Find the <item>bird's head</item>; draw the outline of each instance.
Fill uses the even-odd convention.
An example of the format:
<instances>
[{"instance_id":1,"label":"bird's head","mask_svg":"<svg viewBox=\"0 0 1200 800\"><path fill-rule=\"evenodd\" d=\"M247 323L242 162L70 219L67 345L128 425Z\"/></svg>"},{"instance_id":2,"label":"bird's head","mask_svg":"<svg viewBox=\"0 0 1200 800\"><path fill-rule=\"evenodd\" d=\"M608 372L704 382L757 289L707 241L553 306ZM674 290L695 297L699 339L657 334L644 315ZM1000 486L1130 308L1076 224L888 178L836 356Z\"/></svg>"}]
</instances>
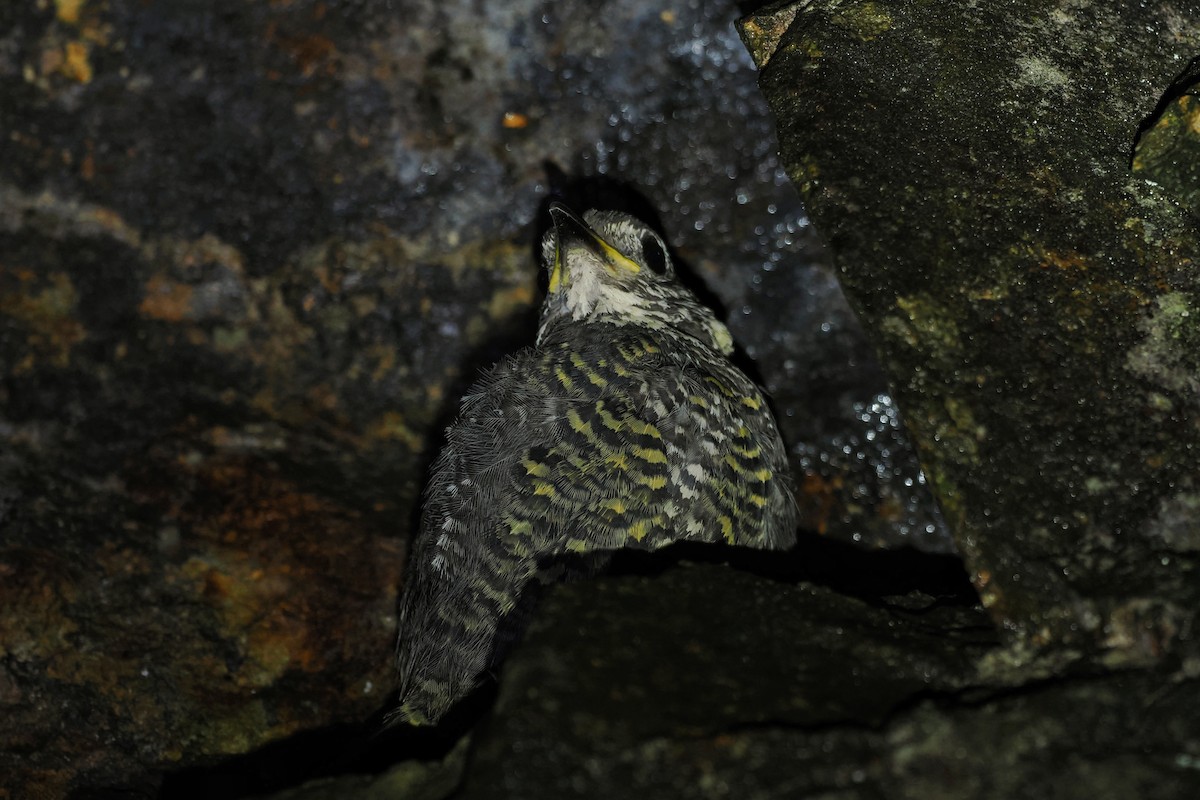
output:
<instances>
[{"instance_id":1,"label":"bird's head","mask_svg":"<svg viewBox=\"0 0 1200 800\"><path fill-rule=\"evenodd\" d=\"M607 322L612 324L641 326L658 331L692 336L708 347L727 355L732 351L732 339L726 327L677 279L667 246L657 232L638 219L620 212L590 210L581 217L557 201L549 206L553 224L542 240L542 258L549 275L548 293L543 306L538 341L562 322Z\"/></svg>"}]
</instances>

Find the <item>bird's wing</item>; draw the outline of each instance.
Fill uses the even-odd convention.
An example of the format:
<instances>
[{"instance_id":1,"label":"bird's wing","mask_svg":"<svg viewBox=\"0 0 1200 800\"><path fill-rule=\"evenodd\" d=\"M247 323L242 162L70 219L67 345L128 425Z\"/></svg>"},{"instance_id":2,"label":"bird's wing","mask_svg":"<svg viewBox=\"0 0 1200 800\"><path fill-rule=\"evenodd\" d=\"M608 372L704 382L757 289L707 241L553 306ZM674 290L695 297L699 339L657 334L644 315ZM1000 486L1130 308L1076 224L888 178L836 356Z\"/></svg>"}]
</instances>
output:
<instances>
[{"instance_id":1,"label":"bird's wing","mask_svg":"<svg viewBox=\"0 0 1200 800\"><path fill-rule=\"evenodd\" d=\"M664 354L650 346L625 343L614 358L584 358L572 351L560 356L552 368L558 388L565 391L555 434L530 445L510 468L519 491L499 533L512 535L513 546L543 554L548 551L585 553L627 547L658 548L679 540L718 541L767 548L787 546L794 539L795 511L788 485L786 459L760 392L749 380L730 368L716 373L693 360Z\"/></svg>"},{"instance_id":2,"label":"bird's wing","mask_svg":"<svg viewBox=\"0 0 1200 800\"><path fill-rule=\"evenodd\" d=\"M685 361L659 367L659 378L647 396L647 407L659 416L655 423L662 433L676 508L673 540L690 539L765 548L787 547L794 542L796 515L785 452L760 390L739 372L729 368L715 369L707 364Z\"/></svg>"},{"instance_id":3,"label":"bird's wing","mask_svg":"<svg viewBox=\"0 0 1200 800\"><path fill-rule=\"evenodd\" d=\"M684 538L778 548L793 536L795 510L785 486L786 464L774 428L755 386L732 370L716 371L699 361L663 356L651 345L626 342L608 348L605 356L579 352L570 345L520 354L491 370L465 400L431 477L422 529L414 550L400 615L402 633L397 659L402 695L396 720L431 722L474 684L493 657L502 619L515 608L522 591L546 560L574 552L590 558L624 547L657 548Z\"/></svg>"},{"instance_id":4,"label":"bird's wing","mask_svg":"<svg viewBox=\"0 0 1200 800\"><path fill-rule=\"evenodd\" d=\"M511 536L512 547L528 547L533 555L592 552L610 550L668 536L671 521L666 509L670 500L669 473L662 433L654 423L638 413L627 392L619 391L579 400L566 406L559 436L529 446L512 468L513 483L517 486L500 531Z\"/></svg>"}]
</instances>

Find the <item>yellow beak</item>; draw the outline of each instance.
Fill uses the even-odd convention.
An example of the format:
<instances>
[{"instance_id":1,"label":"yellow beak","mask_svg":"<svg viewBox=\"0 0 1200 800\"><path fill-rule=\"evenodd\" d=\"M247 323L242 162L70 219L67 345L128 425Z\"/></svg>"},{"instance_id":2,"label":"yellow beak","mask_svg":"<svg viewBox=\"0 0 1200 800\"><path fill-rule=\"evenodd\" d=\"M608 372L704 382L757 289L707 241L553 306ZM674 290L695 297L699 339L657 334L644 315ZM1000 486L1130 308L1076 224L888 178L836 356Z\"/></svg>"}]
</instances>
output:
<instances>
[{"instance_id":1,"label":"yellow beak","mask_svg":"<svg viewBox=\"0 0 1200 800\"><path fill-rule=\"evenodd\" d=\"M555 252L549 280L548 292L554 294L570 279L565 263L572 253L581 249L589 251L596 256L603 265L615 274L621 271L636 273L640 271L641 267L619 251L604 239L581 218L562 203L555 201L550 204L549 210L555 229Z\"/></svg>"}]
</instances>

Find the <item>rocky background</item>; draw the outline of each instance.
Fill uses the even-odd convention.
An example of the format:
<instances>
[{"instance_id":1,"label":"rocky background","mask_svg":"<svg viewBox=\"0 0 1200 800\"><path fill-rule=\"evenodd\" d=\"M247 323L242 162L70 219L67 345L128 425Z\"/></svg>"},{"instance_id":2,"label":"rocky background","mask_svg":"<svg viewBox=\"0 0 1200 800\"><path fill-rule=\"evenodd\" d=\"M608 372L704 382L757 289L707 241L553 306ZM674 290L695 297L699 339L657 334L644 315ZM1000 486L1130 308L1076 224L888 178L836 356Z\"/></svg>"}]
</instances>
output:
<instances>
[{"instance_id":1,"label":"rocky background","mask_svg":"<svg viewBox=\"0 0 1200 800\"><path fill-rule=\"evenodd\" d=\"M1194 56L1200 54L1199 11L1183 1L1121 12L1083 2L970 4L807 2L760 11L736 34L732 4L555 3L21 0L0 11L0 797L245 797L286 789L284 797L749 797L1008 797L1193 797L1200 783L1195 627L1197 322L1195 184ZM532 339L539 293L535 249L547 197L632 210L659 224L698 287L722 309L750 367L769 390L792 454L806 535L785 558L699 547L621 560L613 575L551 591L498 681L435 732L381 732L389 701L395 602L425 470L461 392L481 367ZM932 481L922 474L889 387L894 384Z\"/></svg>"}]
</instances>

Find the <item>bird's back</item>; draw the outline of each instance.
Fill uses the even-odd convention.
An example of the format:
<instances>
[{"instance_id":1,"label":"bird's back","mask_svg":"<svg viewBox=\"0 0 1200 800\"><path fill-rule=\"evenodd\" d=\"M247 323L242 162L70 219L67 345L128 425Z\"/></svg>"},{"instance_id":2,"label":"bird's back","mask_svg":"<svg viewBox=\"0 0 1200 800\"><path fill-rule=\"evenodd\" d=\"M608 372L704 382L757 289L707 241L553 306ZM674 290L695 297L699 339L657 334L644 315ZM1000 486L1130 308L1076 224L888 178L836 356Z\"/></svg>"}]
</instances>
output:
<instances>
[{"instance_id":1,"label":"bird's back","mask_svg":"<svg viewBox=\"0 0 1200 800\"><path fill-rule=\"evenodd\" d=\"M622 547L656 548L681 540L718 541L762 547L787 547L794 536L795 512L787 481L786 457L761 393L740 371L690 336L617 325L591 325L584 337L568 327L493 367L467 395L434 469L402 609L401 676L450 675L459 691L487 666L494 650L495 622L514 608L518 591L550 556L610 552Z\"/></svg>"}]
</instances>

